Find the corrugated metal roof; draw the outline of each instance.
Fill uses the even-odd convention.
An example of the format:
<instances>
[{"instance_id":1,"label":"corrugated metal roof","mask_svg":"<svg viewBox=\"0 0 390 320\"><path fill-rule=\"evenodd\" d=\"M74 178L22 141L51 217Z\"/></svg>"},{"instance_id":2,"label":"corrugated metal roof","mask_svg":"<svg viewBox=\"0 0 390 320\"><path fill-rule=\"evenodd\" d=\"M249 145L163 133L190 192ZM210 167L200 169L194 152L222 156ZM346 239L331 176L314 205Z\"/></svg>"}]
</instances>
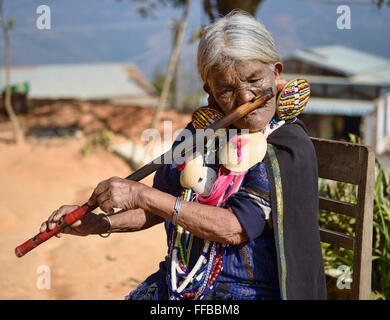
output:
<instances>
[{"instance_id":1,"label":"corrugated metal roof","mask_svg":"<svg viewBox=\"0 0 390 320\"><path fill-rule=\"evenodd\" d=\"M384 82L390 83L390 60L385 58L357 50L352 48L339 45L334 45L311 48L313 49L299 50L295 51L292 55L285 58L286 61L291 58L300 60L320 67L339 72L348 77L353 77L351 80L380 84Z\"/></svg>"},{"instance_id":2,"label":"corrugated metal roof","mask_svg":"<svg viewBox=\"0 0 390 320\"><path fill-rule=\"evenodd\" d=\"M125 98L139 96L148 96L149 94L132 80L126 71L126 68L135 66L133 64L113 63L88 63L84 64L66 64L42 65L27 67L15 67L11 69L11 83L15 84L27 81L30 86L29 97L39 99L56 99L60 98L77 99L104 99ZM0 69L0 75L4 80L4 69Z\"/></svg>"},{"instance_id":3,"label":"corrugated metal roof","mask_svg":"<svg viewBox=\"0 0 390 320\"><path fill-rule=\"evenodd\" d=\"M390 63L386 63L388 64L378 66L371 71L359 74L356 75L349 78L351 82L356 83L360 83L364 82L368 84L372 84L376 85L379 84L383 86L390 86Z\"/></svg>"},{"instance_id":4,"label":"corrugated metal roof","mask_svg":"<svg viewBox=\"0 0 390 320\"><path fill-rule=\"evenodd\" d=\"M375 108L375 102L373 101L354 100L348 99L339 99L321 98L317 98L311 97L309 100L307 105L303 112L309 114L324 114L333 115L356 116L365 116L370 114Z\"/></svg>"}]
</instances>

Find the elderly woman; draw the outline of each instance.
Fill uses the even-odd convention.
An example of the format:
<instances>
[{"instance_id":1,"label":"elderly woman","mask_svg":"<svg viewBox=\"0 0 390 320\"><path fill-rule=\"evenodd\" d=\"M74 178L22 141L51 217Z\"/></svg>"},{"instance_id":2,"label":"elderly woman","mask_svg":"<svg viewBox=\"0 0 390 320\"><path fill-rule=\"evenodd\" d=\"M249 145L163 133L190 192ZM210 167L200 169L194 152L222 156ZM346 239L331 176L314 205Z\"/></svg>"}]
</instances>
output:
<instances>
[{"instance_id":1,"label":"elderly woman","mask_svg":"<svg viewBox=\"0 0 390 320\"><path fill-rule=\"evenodd\" d=\"M107 215L90 213L63 232L78 235L101 234L109 232L132 232L146 229L163 222L167 233L168 253L166 260L160 263L159 269L125 298L132 299L326 299L326 288L318 228L317 169L314 149L302 123L296 117L277 125L267 138L268 152L264 159L253 166L247 171L237 190L225 201L215 206L196 201L178 201L185 193L180 183L180 168L173 163L165 165L156 172L152 188L141 183L114 177L99 183L89 200L89 205L97 204ZM249 101L271 86L277 93L278 84L284 81L281 76L283 67L271 36L264 26L248 15L235 12L218 20L205 29L198 48L198 71L204 83L204 89L209 95L209 107L224 114ZM261 132L278 122L276 115L276 96L234 124L234 128L247 129L251 132ZM52 229L59 218L73 210L78 206L61 206L41 225L41 230ZM194 123L189 123L187 129L195 131ZM121 208L120 213L114 213L113 208Z\"/></svg>"}]
</instances>

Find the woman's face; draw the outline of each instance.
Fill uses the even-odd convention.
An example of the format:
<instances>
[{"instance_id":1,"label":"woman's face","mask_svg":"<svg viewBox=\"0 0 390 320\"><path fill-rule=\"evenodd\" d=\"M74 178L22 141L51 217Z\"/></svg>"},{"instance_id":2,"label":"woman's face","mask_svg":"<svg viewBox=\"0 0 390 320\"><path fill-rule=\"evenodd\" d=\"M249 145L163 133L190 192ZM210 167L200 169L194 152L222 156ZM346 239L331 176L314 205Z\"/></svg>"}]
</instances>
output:
<instances>
[{"instance_id":1,"label":"woman's face","mask_svg":"<svg viewBox=\"0 0 390 320\"><path fill-rule=\"evenodd\" d=\"M279 79L283 67L280 62L275 63L275 72L271 70L270 66L259 61L243 61L241 62L236 62L230 67L223 69L216 69L212 70L204 87L208 94L212 95L221 110L226 114L243 104L249 102L255 97L261 94L271 86L274 92L278 92L275 81ZM249 129L250 132L255 132L264 129L275 114L276 108L276 95L262 106L253 111L233 124L240 129Z\"/></svg>"}]
</instances>

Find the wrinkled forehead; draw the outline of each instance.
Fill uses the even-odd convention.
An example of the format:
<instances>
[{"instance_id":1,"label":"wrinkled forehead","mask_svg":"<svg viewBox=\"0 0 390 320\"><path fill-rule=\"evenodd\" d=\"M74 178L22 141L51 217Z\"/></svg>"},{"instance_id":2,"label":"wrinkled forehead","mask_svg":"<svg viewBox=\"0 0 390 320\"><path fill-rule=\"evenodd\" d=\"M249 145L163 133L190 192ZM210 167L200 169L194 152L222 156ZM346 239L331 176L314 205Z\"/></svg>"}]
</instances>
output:
<instances>
[{"instance_id":1,"label":"wrinkled forehead","mask_svg":"<svg viewBox=\"0 0 390 320\"><path fill-rule=\"evenodd\" d=\"M208 76L208 82L216 84L223 82L224 83L232 81L248 81L252 80L256 78L266 78L272 76L272 71L269 65L257 60L248 60L246 61L240 61L230 62L221 63L212 67Z\"/></svg>"}]
</instances>

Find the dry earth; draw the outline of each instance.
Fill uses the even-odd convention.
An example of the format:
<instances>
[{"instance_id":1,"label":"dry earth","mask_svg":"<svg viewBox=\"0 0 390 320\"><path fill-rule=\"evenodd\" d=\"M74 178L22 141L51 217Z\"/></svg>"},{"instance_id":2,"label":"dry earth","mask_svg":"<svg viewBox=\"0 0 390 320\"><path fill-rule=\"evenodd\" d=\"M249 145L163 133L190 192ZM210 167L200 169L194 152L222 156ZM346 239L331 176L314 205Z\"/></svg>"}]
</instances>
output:
<instances>
[{"instance_id":1,"label":"dry earth","mask_svg":"<svg viewBox=\"0 0 390 320\"><path fill-rule=\"evenodd\" d=\"M0 124L0 271L0 299L121 299L149 275L157 270L158 264L165 256L167 249L163 226L159 225L144 231L133 233L112 234L107 240L97 236L80 237L65 235L59 239L54 237L21 258L17 258L14 253L14 248L37 233L42 222L57 208L63 204L81 204L85 202L98 182L112 176L125 177L132 171L126 162L101 148L83 157L81 150L88 140L87 136L69 139L59 138L40 138L28 137L26 146L18 147L7 142L11 136L9 123L3 120ZM146 128L151 118L141 114L138 109L136 116L137 122L131 122L130 114L121 118L131 123L130 135L139 136L142 129ZM72 119L77 122L84 121L97 128L103 124L87 120L88 114L84 111L83 118L77 117L70 110L74 107L58 108L63 114L55 119ZM50 267L50 289L40 289L39 285L42 275L39 268L43 265ZM37 120L47 124L54 122L42 113L39 117L29 119L30 115L23 119L25 127ZM179 119L177 115L168 110L163 117ZM102 118L106 108L95 109ZM152 177L148 177L143 182L151 186ZM189 120L188 115L183 121ZM149 116L151 111L145 111Z\"/></svg>"}]
</instances>

